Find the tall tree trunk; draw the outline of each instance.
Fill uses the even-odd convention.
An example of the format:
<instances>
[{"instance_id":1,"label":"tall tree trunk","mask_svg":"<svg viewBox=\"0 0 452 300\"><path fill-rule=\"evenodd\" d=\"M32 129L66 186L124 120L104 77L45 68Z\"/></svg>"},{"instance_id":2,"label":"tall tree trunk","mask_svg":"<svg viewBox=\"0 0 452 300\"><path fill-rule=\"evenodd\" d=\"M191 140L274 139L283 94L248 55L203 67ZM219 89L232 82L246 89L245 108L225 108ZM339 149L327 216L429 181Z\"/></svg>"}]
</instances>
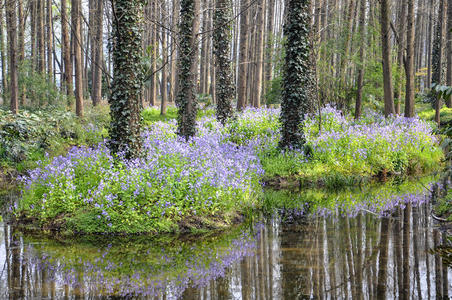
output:
<instances>
[{"instance_id":1,"label":"tall tree trunk","mask_svg":"<svg viewBox=\"0 0 452 300\"><path fill-rule=\"evenodd\" d=\"M280 144L283 148L290 147L302 147L305 142L303 131L300 127L303 122L304 115L309 112L312 100L309 96L309 89L312 84L311 59L310 26L311 22L310 13L310 0L286 0L287 16L286 22L284 26L284 34L286 38L286 53L284 69L281 114L282 129L281 131L282 137Z\"/></svg>"},{"instance_id":2,"label":"tall tree trunk","mask_svg":"<svg viewBox=\"0 0 452 300\"><path fill-rule=\"evenodd\" d=\"M407 15L406 17L407 3L403 1L399 3L400 7L398 18L399 21L398 32L399 39L397 57L397 66L399 70L400 74L405 70L404 65L404 60L406 44L406 35L407 37L406 27ZM403 83L400 79L396 88L395 89L395 98L397 99L396 112L398 114L400 114L400 107L402 96L402 91Z\"/></svg>"},{"instance_id":3,"label":"tall tree trunk","mask_svg":"<svg viewBox=\"0 0 452 300\"><path fill-rule=\"evenodd\" d=\"M54 63L53 56L53 21L52 4L52 0L47 0L47 7L46 12L47 10L46 21L46 32L47 54L47 66L48 78L53 81L53 61Z\"/></svg>"},{"instance_id":4,"label":"tall tree trunk","mask_svg":"<svg viewBox=\"0 0 452 300\"><path fill-rule=\"evenodd\" d=\"M74 51L75 77L75 89L76 111L76 115L82 118L83 114L83 68L82 63L81 26L81 4L80 0L72 0L72 10L71 14L72 18L73 43Z\"/></svg>"},{"instance_id":5,"label":"tall tree trunk","mask_svg":"<svg viewBox=\"0 0 452 300\"><path fill-rule=\"evenodd\" d=\"M260 107L262 99L262 89L263 91L262 84L263 80L264 50L264 42L265 34L264 36L265 28L265 6L266 0L262 0L258 3L257 12L257 22L256 27L257 25L256 46L256 61L255 65L256 67L255 71L256 77L254 88L255 95L253 105L255 107Z\"/></svg>"},{"instance_id":6,"label":"tall tree trunk","mask_svg":"<svg viewBox=\"0 0 452 300\"><path fill-rule=\"evenodd\" d=\"M414 105L415 95L414 91L415 87L414 56L415 56L414 49L415 30L414 23L415 19L414 14L414 0L407 0L408 4L407 31L407 47L406 70L405 69L406 77L406 88L405 111L405 117L414 117Z\"/></svg>"},{"instance_id":7,"label":"tall tree trunk","mask_svg":"<svg viewBox=\"0 0 452 300\"><path fill-rule=\"evenodd\" d=\"M385 117L395 113L395 109L393 95L393 86L391 64L391 48L390 33L391 35L390 26L390 5L389 0L381 0L381 27L382 49L382 55L384 91L384 109Z\"/></svg>"},{"instance_id":8,"label":"tall tree trunk","mask_svg":"<svg viewBox=\"0 0 452 300\"><path fill-rule=\"evenodd\" d=\"M5 0L6 18L6 22L8 35L9 55L9 63L8 67L10 82L9 88L10 94L10 109L13 114L17 114L19 109L18 94L19 94L18 87L18 76L17 53L17 16L16 9L17 9L15 1Z\"/></svg>"},{"instance_id":9,"label":"tall tree trunk","mask_svg":"<svg viewBox=\"0 0 452 300\"><path fill-rule=\"evenodd\" d=\"M198 41L197 37L199 32L199 15L200 5L199 0L181 0L180 23L180 39L179 82L178 95L176 99L176 104L178 108L178 134L186 138L187 140L195 135L196 129L197 102L196 95L196 82L198 66Z\"/></svg>"},{"instance_id":10,"label":"tall tree trunk","mask_svg":"<svg viewBox=\"0 0 452 300\"><path fill-rule=\"evenodd\" d=\"M272 62L273 58L273 44L274 37L273 33L274 19L274 14L275 0L268 0L268 9L267 22L266 35L267 33L265 52L265 81L266 91L269 90L272 77L273 66Z\"/></svg>"},{"instance_id":11,"label":"tall tree trunk","mask_svg":"<svg viewBox=\"0 0 452 300\"><path fill-rule=\"evenodd\" d=\"M452 86L452 0L448 0L447 21L447 54L446 52L447 60L447 72L446 81L448 86ZM446 100L446 102L447 107L452 107L452 99L450 98Z\"/></svg>"},{"instance_id":12,"label":"tall tree trunk","mask_svg":"<svg viewBox=\"0 0 452 300\"><path fill-rule=\"evenodd\" d=\"M171 50L171 62L170 95L170 101L175 102L177 85L176 80L178 69L177 65L178 59L178 36L176 33L178 26L180 11L180 4L179 0L172 0L172 17L173 15L171 27L172 34L171 45L172 43Z\"/></svg>"},{"instance_id":13,"label":"tall tree trunk","mask_svg":"<svg viewBox=\"0 0 452 300\"><path fill-rule=\"evenodd\" d=\"M452 86L452 0L448 0L447 3L447 50L446 54L447 58L447 72L446 81L448 86ZM452 107L452 99L449 98L446 102L447 107Z\"/></svg>"},{"instance_id":14,"label":"tall tree trunk","mask_svg":"<svg viewBox=\"0 0 452 300\"><path fill-rule=\"evenodd\" d=\"M96 29L95 38L93 41L92 47L94 47L94 60L92 66L94 69L94 75L92 85L93 92L92 95L93 105L96 106L101 102L102 98L102 88L103 66L103 12L104 10L103 1L98 1L95 19Z\"/></svg>"},{"instance_id":15,"label":"tall tree trunk","mask_svg":"<svg viewBox=\"0 0 452 300\"><path fill-rule=\"evenodd\" d=\"M359 31L360 40L359 61L358 69L357 88L357 92L355 110L355 119L359 119L361 114L362 104L362 99L364 80L364 56L365 40L364 35L365 31L366 5L367 0L361 0L360 12Z\"/></svg>"},{"instance_id":16,"label":"tall tree trunk","mask_svg":"<svg viewBox=\"0 0 452 300\"><path fill-rule=\"evenodd\" d=\"M238 92L237 109L240 110L244 109L246 105L246 97L247 77L248 67L247 69L248 63L248 10L249 0L240 0L240 37L239 42L240 46L239 55L238 78L238 86L237 90Z\"/></svg>"},{"instance_id":17,"label":"tall tree trunk","mask_svg":"<svg viewBox=\"0 0 452 300\"><path fill-rule=\"evenodd\" d=\"M0 5L0 56L2 68L1 67L2 83L2 88L3 98L4 96L5 98L8 87L7 86L7 74L6 69L7 71L6 61L6 57L5 52L7 51L7 47L5 50L4 37L4 29L3 31L4 26L3 19L4 21L3 12L3 5Z\"/></svg>"},{"instance_id":18,"label":"tall tree trunk","mask_svg":"<svg viewBox=\"0 0 452 300\"><path fill-rule=\"evenodd\" d=\"M113 0L112 3L114 11L113 28L113 60L114 70L111 94L109 99L111 110L111 114L112 120L110 128L110 136L111 140L109 146L113 153L117 154L123 152L126 158L134 158L140 156L141 142L140 131L141 95L143 80L143 73L139 72L142 58L142 38L141 21L143 17L143 1L139 0Z\"/></svg>"},{"instance_id":19,"label":"tall tree trunk","mask_svg":"<svg viewBox=\"0 0 452 300\"><path fill-rule=\"evenodd\" d=\"M216 97L217 103L216 108L216 115L218 120L224 125L228 119L232 117L232 103L235 93L232 75L232 69L230 57L231 28L228 22L232 16L232 0L216 0L216 3L213 22L214 22L213 44L214 48L215 60L216 92Z\"/></svg>"},{"instance_id":20,"label":"tall tree trunk","mask_svg":"<svg viewBox=\"0 0 452 300\"><path fill-rule=\"evenodd\" d=\"M67 13L67 0L61 0L61 10L62 44L62 49L64 64L64 87L68 96L73 96L73 80L72 78L73 72L71 56L71 52L69 36L68 27L69 21Z\"/></svg>"},{"instance_id":21,"label":"tall tree trunk","mask_svg":"<svg viewBox=\"0 0 452 300\"><path fill-rule=\"evenodd\" d=\"M23 0L19 0L18 3L18 15L19 21L18 44L18 65L20 68L23 64L25 59L25 18L24 11ZM19 104L22 108L25 104L26 98L26 92L25 85L23 85L20 88Z\"/></svg>"},{"instance_id":22,"label":"tall tree trunk","mask_svg":"<svg viewBox=\"0 0 452 300\"><path fill-rule=\"evenodd\" d=\"M444 38L445 32L446 4L446 0L440 0L438 10L438 21L433 44L432 59L432 80L431 84L443 84L443 56ZM441 98L436 96L436 99L432 98L435 102L435 120L439 126L440 120Z\"/></svg>"},{"instance_id":23,"label":"tall tree trunk","mask_svg":"<svg viewBox=\"0 0 452 300\"><path fill-rule=\"evenodd\" d=\"M37 37L38 59L38 71L41 75L45 75L46 66L45 45L45 21L45 12L44 14L45 8L45 2L41 0L37 0Z\"/></svg>"},{"instance_id":24,"label":"tall tree trunk","mask_svg":"<svg viewBox=\"0 0 452 300\"><path fill-rule=\"evenodd\" d=\"M167 62L168 58L167 41L167 36L166 29L162 28L161 36L162 46L162 59L163 65L162 69L161 88L161 115L165 115L167 111L168 93L167 85L168 81L167 74ZM165 1L162 1L162 7L161 22L166 25L165 22L165 17L167 10Z\"/></svg>"}]
</instances>

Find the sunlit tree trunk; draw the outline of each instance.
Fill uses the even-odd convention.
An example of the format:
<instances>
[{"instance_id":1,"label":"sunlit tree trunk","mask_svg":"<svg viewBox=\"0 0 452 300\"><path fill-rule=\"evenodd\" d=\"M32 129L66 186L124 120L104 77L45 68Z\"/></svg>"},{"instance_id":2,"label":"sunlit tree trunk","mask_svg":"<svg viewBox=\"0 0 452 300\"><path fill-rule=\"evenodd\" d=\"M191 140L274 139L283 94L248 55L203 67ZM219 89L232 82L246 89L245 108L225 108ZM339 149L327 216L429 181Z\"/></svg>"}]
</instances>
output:
<instances>
[{"instance_id":1,"label":"sunlit tree trunk","mask_svg":"<svg viewBox=\"0 0 452 300\"><path fill-rule=\"evenodd\" d=\"M72 0L71 4L72 4L71 12L73 37L74 56L75 76L75 92L76 112L76 116L83 117L83 68L82 64L81 25L81 4L80 0Z\"/></svg>"},{"instance_id":2,"label":"sunlit tree trunk","mask_svg":"<svg viewBox=\"0 0 452 300\"><path fill-rule=\"evenodd\" d=\"M9 77L10 104L10 109L13 114L17 114L19 109L18 94L19 96L18 85L18 76L17 53L17 14L16 9L17 9L15 1L5 0L6 18L6 22L8 35L9 55L8 59L9 59L8 69Z\"/></svg>"},{"instance_id":3,"label":"sunlit tree trunk","mask_svg":"<svg viewBox=\"0 0 452 300\"><path fill-rule=\"evenodd\" d=\"M237 109L241 110L245 108L246 104L246 86L247 88L248 58L248 11L244 9L248 7L249 0L241 0L240 3L241 14L240 19L240 35L239 42L240 46L239 53L238 79L237 98Z\"/></svg>"}]
</instances>

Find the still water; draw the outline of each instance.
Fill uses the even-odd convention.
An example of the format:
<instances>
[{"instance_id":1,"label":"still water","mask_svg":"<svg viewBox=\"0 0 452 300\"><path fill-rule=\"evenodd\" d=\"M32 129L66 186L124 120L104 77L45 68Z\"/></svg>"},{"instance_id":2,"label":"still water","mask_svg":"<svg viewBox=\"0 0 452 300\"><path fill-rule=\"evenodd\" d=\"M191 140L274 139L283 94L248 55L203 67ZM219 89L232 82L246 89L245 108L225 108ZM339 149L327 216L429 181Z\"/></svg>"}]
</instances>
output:
<instances>
[{"instance_id":1,"label":"still water","mask_svg":"<svg viewBox=\"0 0 452 300\"><path fill-rule=\"evenodd\" d=\"M106 297L160 299L343 299L447 299L452 294L451 271L432 250L446 242L446 236L435 228L430 212L430 203L421 203L395 209L388 217L381 217L371 213L359 213L351 218L338 215L312 217L308 219L294 216L263 218L254 224L234 227L226 232L204 235L145 237L82 237L67 239L22 233L4 223L0 223L0 299L38 298L43 299L97 299Z\"/></svg>"}]
</instances>

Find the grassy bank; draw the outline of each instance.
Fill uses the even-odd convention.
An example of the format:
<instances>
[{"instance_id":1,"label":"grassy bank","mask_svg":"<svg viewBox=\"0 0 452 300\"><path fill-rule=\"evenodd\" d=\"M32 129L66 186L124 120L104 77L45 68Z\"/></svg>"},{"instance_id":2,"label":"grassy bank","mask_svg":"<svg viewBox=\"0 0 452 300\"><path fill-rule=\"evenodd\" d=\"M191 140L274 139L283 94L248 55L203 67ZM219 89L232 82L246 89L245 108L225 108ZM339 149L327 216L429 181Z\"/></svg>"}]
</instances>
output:
<instances>
[{"instance_id":1,"label":"grassy bank","mask_svg":"<svg viewBox=\"0 0 452 300\"><path fill-rule=\"evenodd\" d=\"M23 187L22 199L14 210L16 217L23 222L30 222L43 228L60 229L84 233L126 233L173 232L185 227L196 228L223 226L233 223L242 215L262 206L262 184L273 178L286 178L316 182L322 181L332 186L354 183L353 179L395 174L404 175L425 173L438 167L443 155L432 132L433 128L430 123L417 119L407 119L400 117L385 118L378 114L368 113L358 122L330 107L322 109L321 117L308 118L305 125L305 131L309 153L301 151L280 151L278 147L279 135L279 111L275 109L247 109L224 127L216 121L210 112L198 119L198 135L187 143L176 136L176 121L169 116L166 121L154 121L158 116L158 110L152 108L144 111L143 118L146 125L143 135L144 145L142 158L131 161L114 160L103 142L91 147L73 147L64 155L45 158L21 180Z\"/></svg>"}]
</instances>

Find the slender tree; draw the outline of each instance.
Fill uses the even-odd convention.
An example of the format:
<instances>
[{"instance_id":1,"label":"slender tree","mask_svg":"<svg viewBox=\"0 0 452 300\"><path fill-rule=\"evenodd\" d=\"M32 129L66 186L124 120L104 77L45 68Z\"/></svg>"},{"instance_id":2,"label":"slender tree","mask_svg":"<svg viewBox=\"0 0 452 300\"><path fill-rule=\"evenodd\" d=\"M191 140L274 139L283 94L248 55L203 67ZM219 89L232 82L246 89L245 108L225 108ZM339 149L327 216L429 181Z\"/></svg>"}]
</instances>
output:
<instances>
[{"instance_id":1,"label":"slender tree","mask_svg":"<svg viewBox=\"0 0 452 300\"><path fill-rule=\"evenodd\" d=\"M305 138L301 126L303 122L305 114L309 112L312 100L309 96L309 87L312 86L311 58L310 27L311 20L310 13L310 0L286 0L287 17L284 26L284 35L286 39L286 54L284 68L281 113L281 119L282 127L281 131L282 137L280 144L281 148L286 148L290 147L299 148L303 146L305 142Z\"/></svg>"},{"instance_id":2,"label":"slender tree","mask_svg":"<svg viewBox=\"0 0 452 300\"><path fill-rule=\"evenodd\" d=\"M5 0L6 20L9 50L9 62L8 66L9 76L10 108L12 113L17 114L19 107L18 97L19 93L18 86L18 79L17 50L17 24L16 1L10 0Z\"/></svg>"},{"instance_id":3,"label":"slender tree","mask_svg":"<svg viewBox=\"0 0 452 300\"><path fill-rule=\"evenodd\" d=\"M92 98L94 107L101 102L102 98L102 88L103 66L103 14L104 10L103 1L97 1L97 8L95 14L95 22L96 26L95 31L95 36L92 47L94 47L94 58L92 66L94 69L94 73L92 85L93 87Z\"/></svg>"},{"instance_id":4,"label":"slender tree","mask_svg":"<svg viewBox=\"0 0 452 300\"><path fill-rule=\"evenodd\" d=\"M178 134L186 138L187 140L195 135L196 129L197 102L196 95L196 82L198 70L198 41L197 37L199 30L199 9L200 5L199 0L181 0L180 23L180 38L179 43L180 47L179 60L179 82L178 95L176 98L176 105L178 109Z\"/></svg>"},{"instance_id":5,"label":"slender tree","mask_svg":"<svg viewBox=\"0 0 452 300\"><path fill-rule=\"evenodd\" d=\"M245 108L246 104L246 91L247 81L246 83L248 69L247 66L248 42L248 6L249 0L240 0L240 33L239 42L240 46L239 55L238 78L238 92L237 99L238 97L237 105L237 109L241 110Z\"/></svg>"},{"instance_id":6,"label":"slender tree","mask_svg":"<svg viewBox=\"0 0 452 300\"><path fill-rule=\"evenodd\" d=\"M61 27L62 33L61 31L62 37L62 54L64 65L64 88L68 96L73 96L73 83L72 76L73 68L72 70L71 51L68 28L69 26L69 22L67 12L67 0L61 0Z\"/></svg>"},{"instance_id":7,"label":"slender tree","mask_svg":"<svg viewBox=\"0 0 452 300\"><path fill-rule=\"evenodd\" d=\"M216 0L216 5L214 15L214 27L213 40L215 57L216 77L216 100L217 98L216 113L217 118L223 125L232 115L232 103L235 93L232 75L232 69L230 57L231 27L229 23L232 13L232 0Z\"/></svg>"},{"instance_id":8,"label":"slender tree","mask_svg":"<svg viewBox=\"0 0 452 300\"><path fill-rule=\"evenodd\" d=\"M83 80L82 51L81 18L81 4L80 0L72 0L72 10L71 10L73 38L74 59L75 71L75 91L76 111L76 115L80 117L83 116Z\"/></svg>"},{"instance_id":9,"label":"slender tree","mask_svg":"<svg viewBox=\"0 0 452 300\"><path fill-rule=\"evenodd\" d=\"M415 96L414 91L415 87L414 60L414 48L415 30L414 23L415 19L414 14L414 0L408 0L407 3L408 7L407 28L407 53L405 73L406 73L406 88L405 111L405 117L414 117L414 101Z\"/></svg>"},{"instance_id":10,"label":"slender tree","mask_svg":"<svg viewBox=\"0 0 452 300\"><path fill-rule=\"evenodd\" d=\"M355 110L355 119L359 118L361 114L362 100L364 80L364 61L365 39L365 35L364 37L365 29L366 7L366 0L361 0L360 9L359 32L360 40L361 38L360 45L359 56L358 71L357 86L357 90Z\"/></svg>"},{"instance_id":11,"label":"slender tree","mask_svg":"<svg viewBox=\"0 0 452 300\"><path fill-rule=\"evenodd\" d=\"M384 109L385 117L395 113L392 76L391 63L391 46L390 33L391 35L390 26L390 5L389 0L381 0L381 28L382 50L383 79L384 87Z\"/></svg>"},{"instance_id":12,"label":"slender tree","mask_svg":"<svg viewBox=\"0 0 452 300\"><path fill-rule=\"evenodd\" d=\"M143 82L142 49L142 34L141 25L144 0L112 0L113 18L113 63L114 67L113 74L113 79L109 101L111 110L111 114L110 139L109 146L113 153L123 153L126 158L139 157L141 146L140 127L141 115L140 117L141 108L140 101Z\"/></svg>"}]
</instances>

